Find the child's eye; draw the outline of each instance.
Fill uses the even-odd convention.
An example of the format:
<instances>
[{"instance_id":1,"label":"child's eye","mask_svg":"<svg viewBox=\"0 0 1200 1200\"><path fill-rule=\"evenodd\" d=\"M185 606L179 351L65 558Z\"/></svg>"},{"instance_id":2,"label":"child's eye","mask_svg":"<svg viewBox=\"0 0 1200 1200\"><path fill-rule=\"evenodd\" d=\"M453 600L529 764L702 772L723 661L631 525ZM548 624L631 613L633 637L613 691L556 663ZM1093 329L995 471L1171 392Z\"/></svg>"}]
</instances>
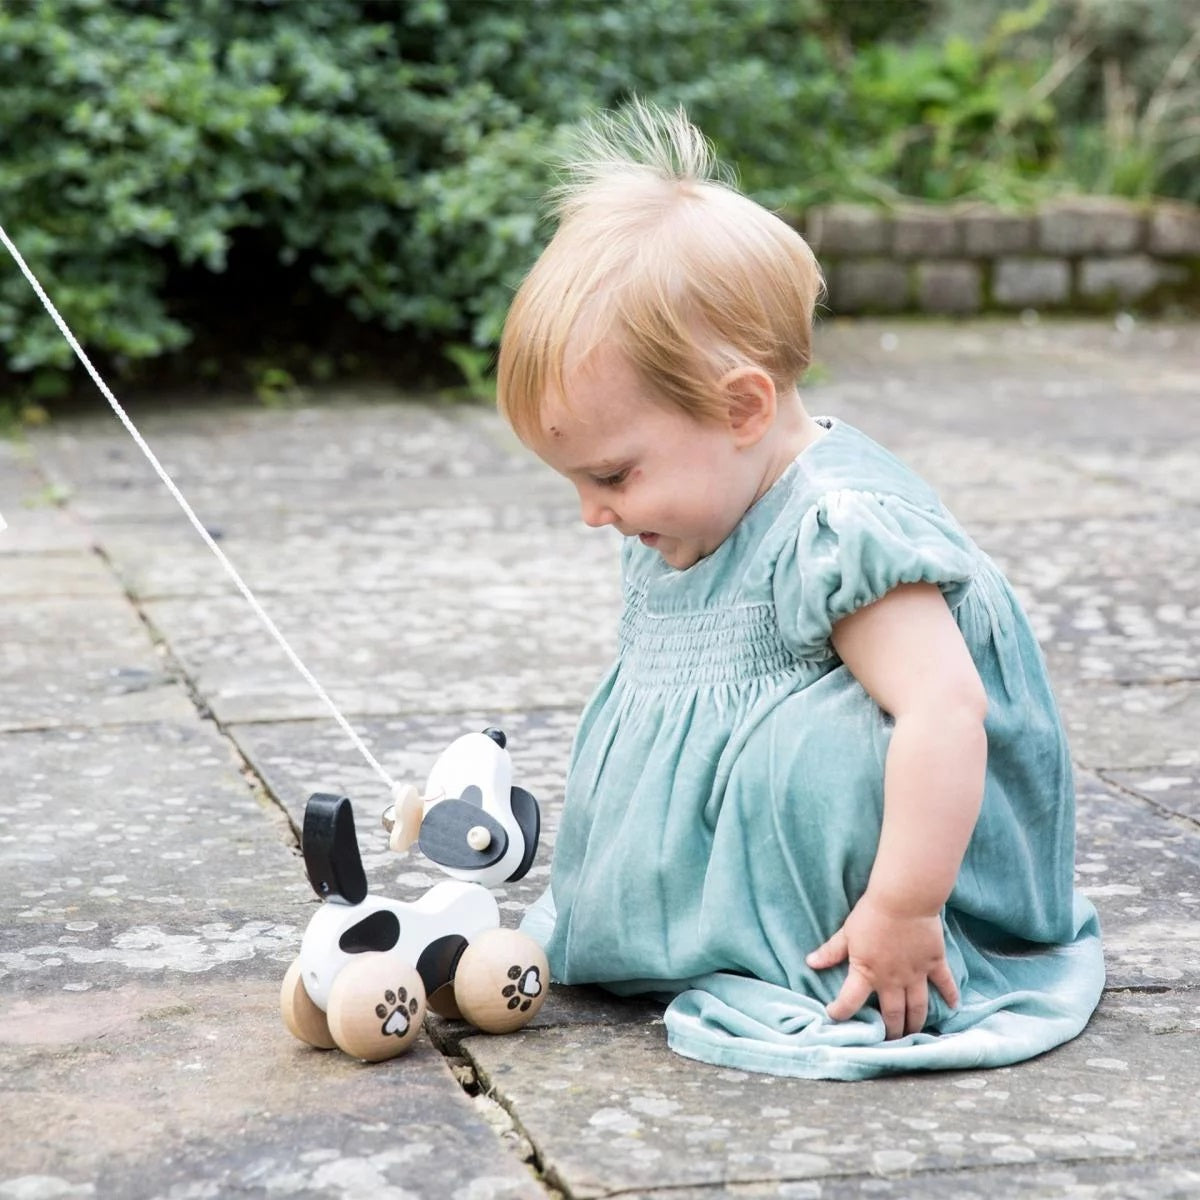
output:
<instances>
[{"instance_id":1,"label":"child's eye","mask_svg":"<svg viewBox=\"0 0 1200 1200\"><path fill-rule=\"evenodd\" d=\"M609 488L616 487L623 483L628 476L629 471L627 468L607 476L601 477L594 479L598 486Z\"/></svg>"}]
</instances>

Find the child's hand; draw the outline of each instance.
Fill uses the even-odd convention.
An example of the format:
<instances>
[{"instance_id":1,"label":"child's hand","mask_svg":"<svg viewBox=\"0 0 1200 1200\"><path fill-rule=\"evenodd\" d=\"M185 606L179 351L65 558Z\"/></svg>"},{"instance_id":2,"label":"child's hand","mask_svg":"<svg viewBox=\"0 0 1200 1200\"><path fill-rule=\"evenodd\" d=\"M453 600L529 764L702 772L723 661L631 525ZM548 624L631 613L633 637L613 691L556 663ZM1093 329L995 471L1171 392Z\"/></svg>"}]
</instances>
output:
<instances>
[{"instance_id":1,"label":"child's hand","mask_svg":"<svg viewBox=\"0 0 1200 1200\"><path fill-rule=\"evenodd\" d=\"M849 960L849 973L836 999L825 1009L832 1020L846 1020L858 1012L874 992L889 1040L922 1030L928 1014L928 982L933 984L952 1008L959 1002L958 989L946 959L940 914L905 914L875 901L868 892L861 898L838 931L827 942L806 957L807 966L819 971Z\"/></svg>"}]
</instances>

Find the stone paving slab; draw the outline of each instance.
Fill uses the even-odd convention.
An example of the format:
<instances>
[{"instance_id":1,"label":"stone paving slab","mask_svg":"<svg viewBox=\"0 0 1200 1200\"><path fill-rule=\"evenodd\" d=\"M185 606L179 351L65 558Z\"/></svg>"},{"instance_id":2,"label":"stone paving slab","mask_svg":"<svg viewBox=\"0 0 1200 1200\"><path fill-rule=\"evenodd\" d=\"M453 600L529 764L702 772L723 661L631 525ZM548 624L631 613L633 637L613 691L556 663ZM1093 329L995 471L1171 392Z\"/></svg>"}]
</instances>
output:
<instances>
[{"instance_id":1,"label":"stone paving slab","mask_svg":"<svg viewBox=\"0 0 1200 1200\"><path fill-rule=\"evenodd\" d=\"M1092 901L1101 917L1108 987L1200 987L1200 830L1195 823L1170 816L1092 776L1082 774L1078 777L1076 884Z\"/></svg>"},{"instance_id":2,"label":"stone paving slab","mask_svg":"<svg viewBox=\"0 0 1200 1200\"><path fill-rule=\"evenodd\" d=\"M6 561L12 556L39 553L91 551L93 539L87 527L70 512L57 506L40 504L35 506L10 506L2 510L9 527L0 533L0 572L7 574L10 569Z\"/></svg>"},{"instance_id":3,"label":"stone paving slab","mask_svg":"<svg viewBox=\"0 0 1200 1200\"><path fill-rule=\"evenodd\" d=\"M111 596L115 590L112 571L104 561L94 554L65 553L10 553L0 560L0 600L9 603L20 600L27 604L36 604L37 598L51 597Z\"/></svg>"},{"instance_id":4,"label":"stone paving slab","mask_svg":"<svg viewBox=\"0 0 1200 1200\"><path fill-rule=\"evenodd\" d=\"M356 506L388 508L397 489L413 497L457 494L474 475L505 476L529 471L529 460L512 452L512 437L495 422L479 424L479 408L438 408L394 403L376 408L330 404L283 413L265 408L213 406L131 413L158 459L201 517L257 510L286 513L318 502L320 511L338 512L349 495ZM43 470L55 486L69 490L73 508L86 519L174 520L180 510L152 467L102 401L95 412L36 433L31 439Z\"/></svg>"},{"instance_id":5,"label":"stone paving slab","mask_svg":"<svg viewBox=\"0 0 1200 1200\"><path fill-rule=\"evenodd\" d=\"M1055 691L1075 760L1095 770L1121 770L1165 767L1184 768L1200 764L1200 742L1194 732L1200 728L1200 683L1181 683L1169 685L1113 685L1092 681L1081 682L1060 674L1054 678Z\"/></svg>"},{"instance_id":6,"label":"stone paving slab","mask_svg":"<svg viewBox=\"0 0 1200 1200\"><path fill-rule=\"evenodd\" d=\"M430 589L454 589L483 605L492 588L510 588L515 584L543 595L557 592L569 562L571 577L587 579L610 604L614 603L618 582L619 536L609 530L582 537L578 528L564 526L561 504L554 507L558 526L525 517L517 527L496 529L488 518L499 509L495 502L475 509L480 519L467 525L458 509L459 527L441 525L439 510L417 509L404 524L389 515L386 528L355 529L340 521L336 537L329 537L329 528L245 533L240 521L219 545L256 595L390 593L397 608L420 607ZM192 533L162 526L138 531L123 525L105 536L105 552L129 592L147 600L233 595L235 587L204 543Z\"/></svg>"},{"instance_id":7,"label":"stone paving slab","mask_svg":"<svg viewBox=\"0 0 1200 1200\"><path fill-rule=\"evenodd\" d=\"M865 1174L834 1176L813 1180L720 1185L708 1187L621 1192L621 1200L762 1200L768 1196L782 1200L847 1200L852 1197L873 1196L908 1200L917 1196L934 1200L1189 1200L1200 1192L1200 1157L1190 1156L1169 1161L1070 1165L1055 1163L1043 1167L919 1173L891 1178Z\"/></svg>"},{"instance_id":8,"label":"stone paving slab","mask_svg":"<svg viewBox=\"0 0 1200 1200\"><path fill-rule=\"evenodd\" d=\"M1198 487L1196 471L1197 442L1193 418L1189 419L1185 407L1176 448L1182 443L1183 448L1158 449L1153 453L1131 453L1123 444L1120 449L1078 448L1073 451L1071 460L1092 477L1130 482L1146 494L1161 495L1195 506Z\"/></svg>"},{"instance_id":9,"label":"stone paving slab","mask_svg":"<svg viewBox=\"0 0 1200 1200\"><path fill-rule=\"evenodd\" d=\"M217 971L245 980L249 973L278 980L291 960L315 903L287 822L252 794L226 741L212 726L193 717L192 722L13 733L0 736L0 751L13 786L0 814L0 869L6 884L4 919L0 924L0 996L49 992L80 993L146 979L190 987L196 975Z\"/></svg>"},{"instance_id":10,"label":"stone paving slab","mask_svg":"<svg viewBox=\"0 0 1200 1200\"><path fill-rule=\"evenodd\" d=\"M10 507L31 502L46 487L46 481L39 471L33 451L25 442L0 438L0 511L7 511Z\"/></svg>"},{"instance_id":11,"label":"stone paving slab","mask_svg":"<svg viewBox=\"0 0 1200 1200\"><path fill-rule=\"evenodd\" d=\"M911 428L890 438L875 432L875 412L862 423L865 432L883 439L892 451L932 485L959 522L973 535L983 523L1001 521L1032 521L1095 517L1118 513L1160 513L1170 510L1172 499L1143 486L1137 479L1116 477L1086 469L1055 448L1039 444L1017 447L989 434L953 437L936 431L917 438Z\"/></svg>"},{"instance_id":12,"label":"stone paving slab","mask_svg":"<svg viewBox=\"0 0 1200 1200\"><path fill-rule=\"evenodd\" d=\"M950 323L864 320L823 322L814 337L819 381L807 388L812 408L818 409L825 390L887 425L893 431L978 434L1015 445L1067 445L1071 451L1111 448L1117 429L1123 432L1122 446L1172 448L1183 437L1197 438L1195 409L1200 358L1192 322L1137 324L1123 332L1111 323L1049 320L1027 325L1007 320Z\"/></svg>"},{"instance_id":13,"label":"stone paving slab","mask_svg":"<svg viewBox=\"0 0 1200 1200\"><path fill-rule=\"evenodd\" d=\"M396 1063L368 1070L339 1054L312 1053L289 1038L278 1017L278 984L315 904L285 818L255 799L225 738L193 713L190 723L44 730L0 736L0 753L18 787L0 814L0 868L8 885L0 951L0 1196L90 1195L132 1197L227 1195L479 1197L543 1195L521 1160L519 1142L490 1107L468 1099L431 1043Z\"/></svg>"},{"instance_id":14,"label":"stone paving slab","mask_svg":"<svg viewBox=\"0 0 1200 1200\"><path fill-rule=\"evenodd\" d=\"M693 1064L667 1051L663 1028L633 1026L605 1029L583 1026L543 1030L521 1039L470 1037L462 1042L483 1083L519 1119L550 1179L578 1198L666 1190L814 1180L837 1182L837 1176L903 1178L925 1172L963 1172L1002 1165L1128 1165L1128 1160L1194 1159L1200 1133L1200 1111L1193 1103L1198 1068L1191 1052L1200 1023L1200 996L1177 993L1170 996L1108 996L1085 1034L1066 1046L1020 1066L989 1071L903 1076L856 1084L781 1079Z\"/></svg>"},{"instance_id":15,"label":"stone paving slab","mask_svg":"<svg viewBox=\"0 0 1200 1200\"><path fill-rule=\"evenodd\" d=\"M85 529L77 519L56 501L61 498L49 485L45 476L36 468L33 449L22 442L5 441L0 437L0 515L4 516L8 528L0 532L0 580L10 572L3 559L10 554L26 554L32 551L54 551L86 549L89 543Z\"/></svg>"},{"instance_id":16,"label":"stone paving slab","mask_svg":"<svg viewBox=\"0 0 1200 1200\"><path fill-rule=\"evenodd\" d=\"M976 538L1013 582L1050 662L1060 675L1122 683L1200 681L1200 506L1176 506L1170 511L1149 516L1096 518L1074 521L1032 521L981 528Z\"/></svg>"},{"instance_id":17,"label":"stone paving slab","mask_svg":"<svg viewBox=\"0 0 1200 1200\"><path fill-rule=\"evenodd\" d=\"M1178 815L1200 825L1200 769L1176 768L1167 767L1161 770L1123 771L1104 772L1104 778L1125 790L1140 797L1157 809Z\"/></svg>"},{"instance_id":18,"label":"stone paving slab","mask_svg":"<svg viewBox=\"0 0 1200 1200\"><path fill-rule=\"evenodd\" d=\"M214 1197L378 1197L382 1200L525 1199L544 1193L521 1159L520 1140L461 1090L446 1061L425 1038L404 1058L369 1067L336 1052L316 1052L289 1038L279 1021L277 985L205 979L159 985L135 983L92 996L0 999L0 1196L26 1199L76 1194L137 1200Z\"/></svg>"},{"instance_id":19,"label":"stone paving slab","mask_svg":"<svg viewBox=\"0 0 1200 1200\"><path fill-rule=\"evenodd\" d=\"M468 711L482 698L498 712L557 706L580 707L597 682L596 664L607 660L616 649L617 577L611 570L599 579L571 572L558 583L552 605L519 580L474 589L469 583L432 585L405 593L295 594L277 596L270 610L274 622L343 711L356 716ZM159 600L146 604L145 613L219 720L226 723L324 716L327 710L240 597Z\"/></svg>"},{"instance_id":20,"label":"stone paving slab","mask_svg":"<svg viewBox=\"0 0 1200 1200\"><path fill-rule=\"evenodd\" d=\"M180 683L172 677L137 613L114 587L109 595L21 597L0 607L0 731L74 725L88 726L162 720L187 720L195 711Z\"/></svg>"}]
</instances>

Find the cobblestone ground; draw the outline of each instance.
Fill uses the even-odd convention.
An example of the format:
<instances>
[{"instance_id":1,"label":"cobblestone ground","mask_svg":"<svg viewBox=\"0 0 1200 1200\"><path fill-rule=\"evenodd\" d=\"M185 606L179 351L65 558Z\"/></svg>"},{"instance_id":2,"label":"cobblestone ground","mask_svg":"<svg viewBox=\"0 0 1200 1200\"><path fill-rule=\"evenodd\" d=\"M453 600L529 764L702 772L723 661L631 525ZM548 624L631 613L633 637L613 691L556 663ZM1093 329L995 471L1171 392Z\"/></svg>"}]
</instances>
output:
<instances>
[{"instance_id":1,"label":"cobblestone ground","mask_svg":"<svg viewBox=\"0 0 1200 1200\"><path fill-rule=\"evenodd\" d=\"M380 783L260 625L104 404L0 450L0 747L9 785L0 816L0 1200L70 1197L644 1197L1151 1197L1200 1195L1200 734L1200 325L859 322L823 327L808 404L859 425L921 470L1017 585L1043 640L1072 740L1079 785L1079 883L1102 911L1110 981L1100 1012L1077 1041L1036 1061L994 1072L905 1077L853 1085L775 1079L702 1066L669 1053L655 1007L558 987L531 1028L501 1039L436 1019L411 1055L373 1068L301 1046L279 1024L277 987L315 905L293 837L309 792L341 790L353 797L372 889L412 900L439 878L421 859L392 856L375 817L388 800ZM580 526L569 491L524 454L490 412L360 393L284 410L173 399L133 413L213 535L392 775L419 781L450 738L492 722L506 727L520 779L543 803L546 836L531 875L498 895L506 924L545 885L574 718L613 648L617 593L614 540Z\"/></svg>"}]
</instances>

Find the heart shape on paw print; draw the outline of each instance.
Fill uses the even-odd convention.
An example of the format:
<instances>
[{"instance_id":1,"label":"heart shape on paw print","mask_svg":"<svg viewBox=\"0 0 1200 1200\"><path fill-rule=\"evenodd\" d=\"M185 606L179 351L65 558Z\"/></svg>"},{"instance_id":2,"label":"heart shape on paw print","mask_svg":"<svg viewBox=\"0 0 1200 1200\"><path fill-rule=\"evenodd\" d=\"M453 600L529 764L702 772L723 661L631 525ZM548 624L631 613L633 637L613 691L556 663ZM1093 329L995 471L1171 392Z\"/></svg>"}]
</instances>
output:
<instances>
[{"instance_id":1,"label":"heart shape on paw print","mask_svg":"<svg viewBox=\"0 0 1200 1200\"><path fill-rule=\"evenodd\" d=\"M387 1018L382 1027L382 1031L385 1035L403 1037L407 1032L410 1026L410 1019L404 1008L396 1008Z\"/></svg>"}]
</instances>

